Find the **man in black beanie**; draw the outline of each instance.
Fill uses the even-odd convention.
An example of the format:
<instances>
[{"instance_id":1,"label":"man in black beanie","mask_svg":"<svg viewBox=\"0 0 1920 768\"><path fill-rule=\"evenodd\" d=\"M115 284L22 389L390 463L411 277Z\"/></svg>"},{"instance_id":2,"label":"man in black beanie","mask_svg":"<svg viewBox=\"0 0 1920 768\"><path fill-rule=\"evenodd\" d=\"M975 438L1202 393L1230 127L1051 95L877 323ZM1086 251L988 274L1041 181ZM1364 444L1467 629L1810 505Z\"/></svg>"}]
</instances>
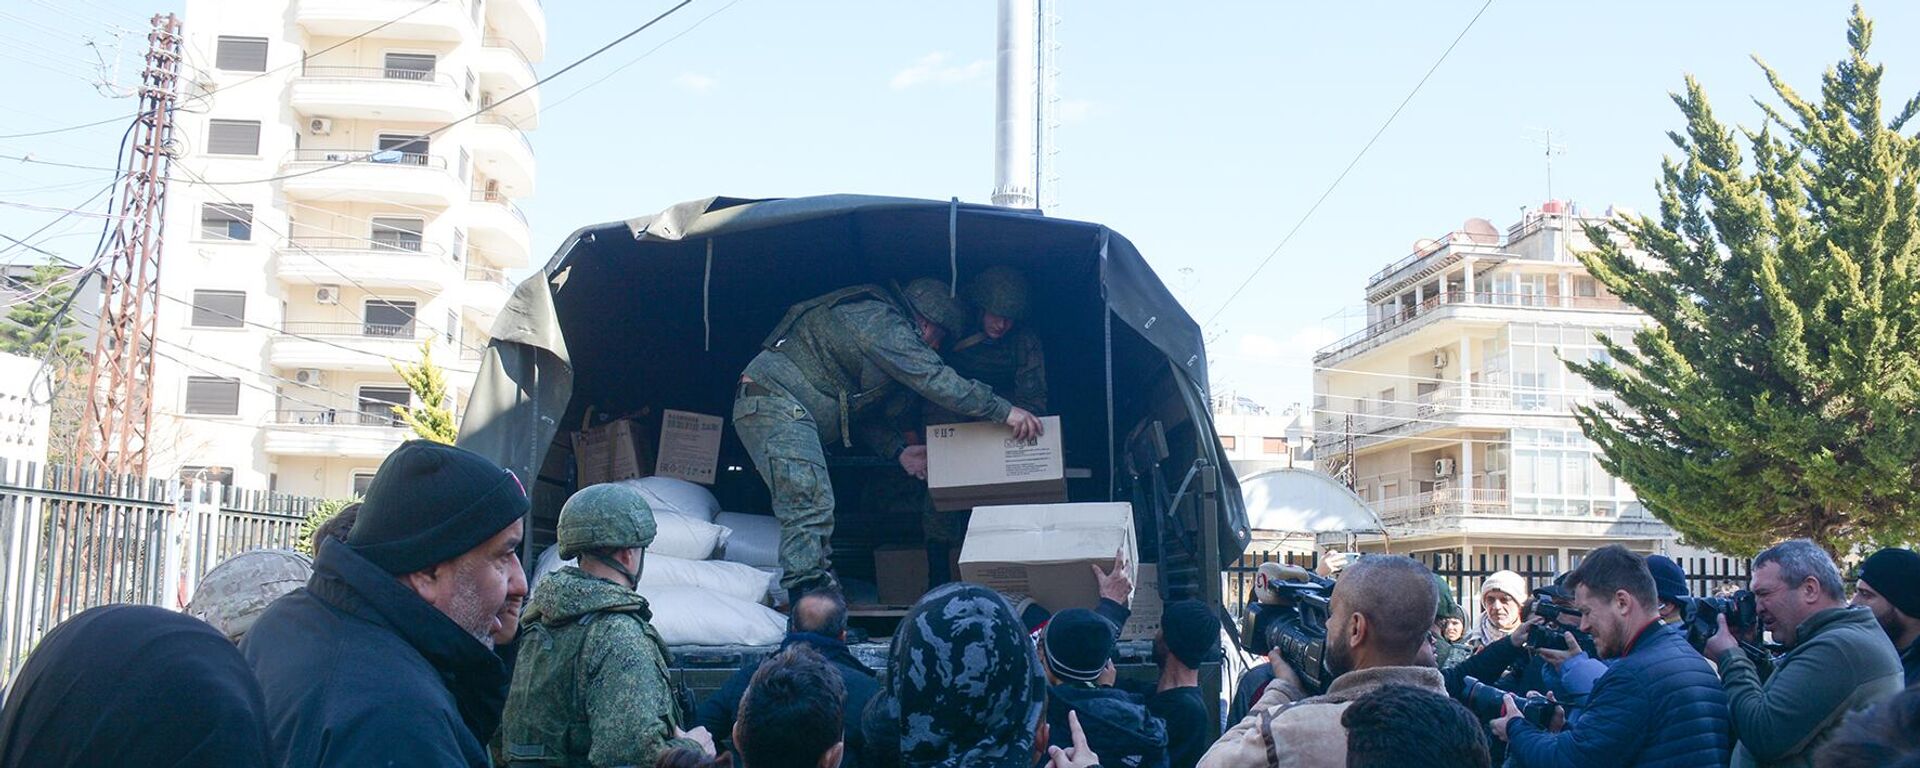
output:
<instances>
[{"instance_id":1,"label":"man in black beanie","mask_svg":"<svg viewBox=\"0 0 1920 768\"><path fill-rule=\"evenodd\" d=\"M1220 734L1219 720L1211 715L1199 682L1199 670L1205 663L1219 659L1221 623L1211 610L1197 600L1181 600L1166 605L1163 610L1162 625L1154 640L1154 660L1161 670L1157 688L1147 699L1148 711L1166 722L1169 741L1168 750L1171 768L1193 768Z\"/></svg>"},{"instance_id":2,"label":"man in black beanie","mask_svg":"<svg viewBox=\"0 0 1920 768\"><path fill-rule=\"evenodd\" d=\"M1043 630L1041 653L1050 683L1047 712L1051 745L1065 749L1073 746L1068 712L1076 713L1088 747L1100 757L1105 765L1132 768L1165 768L1168 764L1168 732L1166 722L1149 712L1142 697L1113 687L1117 673L1112 661L1119 629L1098 614L1088 609L1072 608L1054 615Z\"/></svg>"},{"instance_id":3,"label":"man in black beanie","mask_svg":"<svg viewBox=\"0 0 1920 768\"><path fill-rule=\"evenodd\" d=\"M1901 548L1885 548L1868 557L1860 566L1853 604L1868 607L1889 636L1900 655L1906 685L1910 687L1920 682L1920 553Z\"/></svg>"},{"instance_id":4,"label":"man in black beanie","mask_svg":"<svg viewBox=\"0 0 1920 768\"><path fill-rule=\"evenodd\" d=\"M486 744L498 725L509 682L503 664L490 650L506 604L524 599L528 586L517 554L529 501L518 478L472 451L419 440L404 443L386 458L366 492L359 517L345 540L322 541L308 585L279 599L262 614L240 647L265 694L267 721L277 764L289 767L387 765L488 767Z\"/></svg>"}]
</instances>

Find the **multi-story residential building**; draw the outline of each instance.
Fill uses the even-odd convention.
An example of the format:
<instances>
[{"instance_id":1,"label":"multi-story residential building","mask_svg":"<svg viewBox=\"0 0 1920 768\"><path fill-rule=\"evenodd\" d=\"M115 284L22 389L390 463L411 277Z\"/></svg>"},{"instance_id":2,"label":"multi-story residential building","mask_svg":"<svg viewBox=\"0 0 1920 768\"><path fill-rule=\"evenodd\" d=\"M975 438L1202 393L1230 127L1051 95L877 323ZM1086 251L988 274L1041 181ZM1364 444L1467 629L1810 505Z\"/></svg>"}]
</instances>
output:
<instances>
[{"instance_id":1,"label":"multi-story residential building","mask_svg":"<svg viewBox=\"0 0 1920 768\"><path fill-rule=\"evenodd\" d=\"M535 84L533 64L544 56L546 20L537 0L188 0L183 102L176 114L179 150L169 201L154 379L156 419L150 473L193 475L288 493L338 497L360 492L383 457L409 435L389 409L413 399L392 364L415 362L427 346L462 404L492 322L512 290L506 272L529 264L529 225L514 201L534 192L534 154L525 131L536 126L540 104L537 90L506 98Z\"/></svg>"},{"instance_id":2,"label":"multi-story residential building","mask_svg":"<svg viewBox=\"0 0 1920 768\"><path fill-rule=\"evenodd\" d=\"M1212 414L1216 431L1237 476L1243 477L1257 471L1279 468L1313 469L1312 439L1298 405L1277 414L1248 398L1232 394L1214 397Z\"/></svg>"},{"instance_id":3,"label":"multi-story residential building","mask_svg":"<svg viewBox=\"0 0 1920 768\"><path fill-rule=\"evenodd\" d=\"M1562 360L1603 361L1608 357L1596 335L1627 343L1645 318L1599 285L1573 254L1592 247L1582 227L1598 221L1557 200L1529 213L1503 234L1485 220L1470 220L1464 230L1418 243L1414 252L1376 273L1366 286L1370 325L1316 354L1315 403L1319 466L1345 479L1371 504L1389 531L1392 551L1549 556L1557 568L1568 567L1568 555L1616 541L1646 551L1670 549L1675 534L1648 514L1627 484L1603 471L1596 458L1599 449L1578 430L1571 407L1606 398L1566 368Z\"/></svg>"}]
</instances>

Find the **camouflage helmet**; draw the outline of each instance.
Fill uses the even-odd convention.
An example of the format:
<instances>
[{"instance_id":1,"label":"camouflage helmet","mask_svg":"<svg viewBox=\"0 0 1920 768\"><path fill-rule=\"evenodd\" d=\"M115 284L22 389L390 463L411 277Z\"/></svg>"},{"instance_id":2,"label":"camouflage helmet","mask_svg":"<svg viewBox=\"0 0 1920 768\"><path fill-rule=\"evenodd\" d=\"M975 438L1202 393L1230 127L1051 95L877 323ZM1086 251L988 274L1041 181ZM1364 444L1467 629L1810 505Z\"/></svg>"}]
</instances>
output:
<instances>
[{"instance_id":1,"label":"camouflage helmet","mask_svg":"<svg viewBox=\"0 0 1920 768\"><path fill-rule=\"evenodd\" d=\"M564 559L574 559L584 552L596 549L623 549L648 546L656 536L656 525L653 513L644 495L634 487L620 483L601 483L579 490L566 501L561 509L556 529L559 556Z\"/></svg>"},{"instance_id":2,"label":"camouflage helmet","mask_svg":"<svg viewBox=\"0 0 1920 768\"><path fill-rule=\"evenodd\" d=\"M278 598L305 585L313 574L312 560L305 555L286 549L264 549L242 552L218 564L201 579L185 612L207 623L237 644L261 613Z\"/></svg>"},{"instance_id":3,"label":"camouflage helmet","mask_svg":"<svg viewBox=\"0 0 1920 768\"><path fill-rule=\"evenodd\" d=\"M957 337L963 334L968 323L967 313L960 301L953 297L947 283L933 278L917 278L908 283L901 292L904 298L914 312L940 327L951 337Z\"/></svg>"},{"instance_id":4,"label":"camouflage helmet","mask_svg":"<svg viewBox=\"0 0 1920 768\"><path fill-rule=\"evenodd\" d=\"M966 285L964 296L977 309L1018 322L1026 320L1029 308L1029 284L1024 275L1016 269L1005 266L994 266L980 272Z\"/></svg>"}]
</instances>

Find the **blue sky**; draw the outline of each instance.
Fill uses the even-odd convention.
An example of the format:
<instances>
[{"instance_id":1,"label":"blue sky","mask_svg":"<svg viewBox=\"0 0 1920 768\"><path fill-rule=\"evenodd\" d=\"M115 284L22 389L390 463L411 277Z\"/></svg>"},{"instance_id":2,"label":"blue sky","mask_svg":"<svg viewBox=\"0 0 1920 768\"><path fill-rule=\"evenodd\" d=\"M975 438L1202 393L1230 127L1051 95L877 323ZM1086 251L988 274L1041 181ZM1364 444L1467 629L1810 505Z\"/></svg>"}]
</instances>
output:
<instances>
[{"instance_id":1,"label":"blue sky","mask_svg":"<svg viewBox=\"0 0 1920 768\"><path fill-rule=\"evenodd\" d=\"M1680 126L1668 96L1689 72L1702 79L1722 116L1752 124L1767 83L1748 56L1760 55L1807 93L1843 51L1846 3L1827 1L1543 3L1498 0L1332 196L1211 327L1216 382L1275 407L1310 400L1311 351L1353 327L1365 278L1427 238L1481 215L1504 227L1547 196L1539 129L1551 129L1566 151L1554 161L1554 193L1596 209L1615 203L1649 210L1666 131ZM992 184L994 2L807 2L699 0L664 23L548 85L537 146L540 193L524 204L533 223L537 260L578 226L651 212L678 201L711 195L776 196L858 192L984 201ZM1063 125L1056 131L1059 216L1098 221L1130 236L1201 321L1208 320L1313 203L1477 10L1482 0L1387 3L1163 3L1063 0L1059 28ZM110 0L20 0L0 9L0 46L42 60L52 71L0 56L15 96L0 105L0 135L130 113L131 101L104 97L74 74L91 54L83 39L112 25L140 29L155 6ZM669 2L551 0L545 75L670 6ZM1877 20L1876 57L1889 65L1888 100L1898 105L1920 86L1920 6L1879 0L1866 8ZM104 174L0 163L0 201L59 207L77 204L106 180ZM110 166L119 125L36 139L0 140L0 153ZM20 237L53 214L0 206L0 231ZM87 226L48 244L49 249L82 253L91 243ZM137 57L138 33L127 37L122 79ZM560 99L628 62L634 63L561 105Z\"/></svg>"}]
</instances>

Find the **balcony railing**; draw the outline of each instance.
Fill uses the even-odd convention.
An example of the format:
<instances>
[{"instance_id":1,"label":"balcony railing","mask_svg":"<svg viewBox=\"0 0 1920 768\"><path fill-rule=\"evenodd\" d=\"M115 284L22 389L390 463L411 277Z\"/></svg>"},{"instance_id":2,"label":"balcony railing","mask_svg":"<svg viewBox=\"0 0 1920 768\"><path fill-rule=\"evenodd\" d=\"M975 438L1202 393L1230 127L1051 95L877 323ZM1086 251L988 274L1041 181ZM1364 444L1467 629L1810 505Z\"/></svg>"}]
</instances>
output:
<instances>
[{"instance_id":1,"label":"balcony railing","mask_svg":"<svg viewBox=\"0 0 1920 768\"><path fill-rule=\"evenodd\" d=\"M460 89L460 85L452 76L435 70L422 70L406 68L306 65L302 71L300 77L314 79L395 81Z\"/></svg>"},{"instance_id":2,"label":"balcony railing","mask_svg":"<svg viewBox=\"0 0 1920 768\"><path fill-rule=\"evenodd\" d=\"M390 411L372 411L349 408L331 409L305 408L301 409L281 409L276 412L275 422L284 425L317 426L358 426L399 427L401 423L397 416Z\"/></svg>"},{"instance_id":3,"label":"balcony railing","mask_svg":"<svg viewBox=\"0 0 1920 768\"><path fill-rule=\"evenodd\" d=\"M472 202L478 202L494 204L502 206L508 211L523 225L527 225L527 219L524 213L505 194L491 190L473 190L471 197Z\"/></svg>"},{"instance_id":4,"label":"balcony railing","mask_svg":"<svg viewBox=\"0 0 1920 768\"><path fill-rule=\"evenodd\" d=\"M1382 336L1400 327L1431 315L1435 310L1456 305L1555 310L1564 309L1591 311L1631 311L1632 307L1615 296L1583 297L1579 296L1455 291L1447 291L1427 297L1418 304L1402 307L1395 313L1320 349L1316 354L1317 362Z\"/></svg>"},{"instance_id":5,"label":"balcony railing","mask_svg":"<svg viewBox=\"0 0 1920 768\"><path fill-rule=\"evenodd\" d=\"M530 59L520 47L509 39L501 36L490 35L483 37L482 47L504 49L513 53L523 65L527 67L531 74L532 66Z\"/></svg>"},{"instance_id":6,"label":"balcony railing","mask_svg":"<svg viewBox=\"0 0 1920 768\"><path fill-rule=\"evenodd\" d=\"M1609 404L1620 407L1618 399L1604 392L1569 393L1565 391L1488 384L1471 386L1464 395L1453 385L1420 396L1413 401L1355 401L1344 398L1330 398L1331 405L1321 407L1316 427L1321 435L1336 439L1344 436L1347 430L1345 419L1347 412L1353 412L1353 432L1355 437L1384 437L1428 427L1447 426L1455 415L1479 413L1513 415L1571 416L1575 406ZM1337 405L1351 402L1352 408L1341 410Z\"/></svg>"},{"instance_id":7,"label":"balcony railing","mask_svg":"<svg viewBox=\"0 0 1920 768\"><path fill-rule=\"evenodd\" d=\"M1451 514L1506 516L1512 513L1511 499L1507 490L1474 488L1450 488L1369 502L1382 522L1388 525Z\"/></svg>"},{"instance_id":8,"label":"balcony railing","mask_svg":"<svg viewBox=\"0 0 1920 768\"><path fill-rule=\"evenodd\" d=\"M1447 234L1422 246L1376 273L1368 281L1369 286L1375 285L1429 257L1451 252L1470 252L1489 255L1499 253L1501 241L1497 234L1479 234L1458 231Z\"/></svg>"},{"instance_id":9,"label":"balcony railing","mask_svg":"<svg viewBox=\"0 0 1920 768\"><path fill-rule=\"evenodd\" d=\"M445 257L448 253L441 244L410 240L385 241L363 238L323 237L300 237L282 241L280 251L295 253L309 253L323 257L329 254L351 254L374 253L408 256Z\"/></svg>"},{"instance_id":10,"label":"balcony railing","mask_svg":"<svg viewBox=\"0 0 1920 768\"><path fill-rule=\"evenodd\" d=\"M465 279L468 281L493 283L505 287L511 288L512 284L505 271L500 269L475 265L469 265L465 272Z\"/></svg>"},{"instance_id":11,"label":"balcony railing","mask_svg":"<svg viewBox=\"0 0 1920 768\"><path fill-rule=\"evenodd\" d=\"M479 123L504 127L517 138L530 155L534 152L529 138L523 129L509 117L491 110L482 113L476 119Z\"/></svg>"},{"instance_id":12,"label":"balcony railing","mask_svg":"<svg viewBox=\"0 0 1920 768\"><path fill-rule=\"evenodd\" d=\"M417 323L398 324L365 322L324 322L290 321L282 324L282 332L294 336L344 337L414 340L430 338L436 335L432 330Z\"/></svg>"},{"instance_id":13,"label":"balcony railing","mask_svg":"<svg viewBox=\"0 0 1920 768\"><path fill-rule=\"evenodd\" d=\"M359 163L433 169L445 171L448 166L444 158L425 153L409 152L393 150L303 149L291 152L288 157L288 163Z\"/></svg>"}]
</instances>

